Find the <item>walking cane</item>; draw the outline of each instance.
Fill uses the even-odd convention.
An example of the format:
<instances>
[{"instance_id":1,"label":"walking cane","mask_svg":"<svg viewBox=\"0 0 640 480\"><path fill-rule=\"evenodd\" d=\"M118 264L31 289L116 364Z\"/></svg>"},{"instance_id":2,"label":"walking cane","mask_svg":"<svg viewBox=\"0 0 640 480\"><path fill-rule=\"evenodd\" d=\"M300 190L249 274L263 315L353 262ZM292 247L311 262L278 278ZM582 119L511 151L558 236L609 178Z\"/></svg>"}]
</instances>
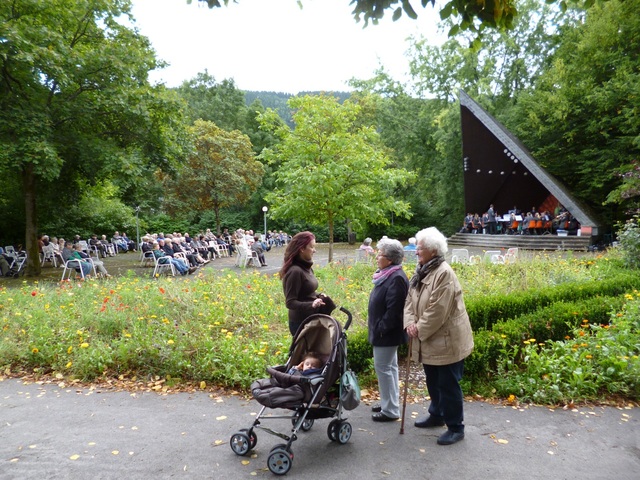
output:
<instances>
[{"instance_id":1,"label":"walking cane","mask_svg":"<svg viewBox=\"0 0 640 480\"><path fill-rule=\"evenodd\" d=\"M410 335L408 346L408 352L406 365L405 380L403 398L402 415L400 431L399 434L404 434L404 429L405 415L407 399L410 366L412 345L412 338Z\"/></svg>"}]
</instances>

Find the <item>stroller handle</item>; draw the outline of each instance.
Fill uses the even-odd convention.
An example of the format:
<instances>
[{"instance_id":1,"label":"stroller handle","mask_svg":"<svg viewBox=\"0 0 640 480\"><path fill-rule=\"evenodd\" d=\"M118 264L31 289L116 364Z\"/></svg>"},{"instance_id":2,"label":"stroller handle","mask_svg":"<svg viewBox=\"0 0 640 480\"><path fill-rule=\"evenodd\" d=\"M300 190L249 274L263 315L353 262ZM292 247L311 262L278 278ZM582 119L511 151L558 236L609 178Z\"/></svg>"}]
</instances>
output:
<instances>
[{"instance_id":1,"label":"stroller handle","mask_svg":"<svg viewBox=\"0 0 640 480\"><path fill-rule=\"evenodd\" d=\"M347 315L348 319L343 328L344 331L346 331L349 327L352 321L352 315L350 311L343 307L342 308L341 306L339 310Z\"/></svg>"}]
</instances>

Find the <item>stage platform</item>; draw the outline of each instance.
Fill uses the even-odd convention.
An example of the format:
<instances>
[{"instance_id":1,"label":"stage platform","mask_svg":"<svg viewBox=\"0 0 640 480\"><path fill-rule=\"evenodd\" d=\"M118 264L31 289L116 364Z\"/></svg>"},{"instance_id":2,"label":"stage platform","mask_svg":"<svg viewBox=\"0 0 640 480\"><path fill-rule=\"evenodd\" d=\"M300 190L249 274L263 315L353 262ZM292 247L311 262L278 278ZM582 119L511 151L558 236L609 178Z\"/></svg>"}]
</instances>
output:
<instances>
[{"instance_id":1,"label":"stage platform","mask_svg":"<svg viewBox=\"0 0 640 480\"><path fill-rule=\"evenodd\" d=\"M456 233L448 239L449 248L461 246L487 248L485 249L508 248L517 247L522 249L533 250L560 250L587 251L592 242L592 237L588 236L559 236L554 234L540 235L523 235L517 234L513 235L503 234L490 235L482 234Z\"/></svg>"}]
</instances>

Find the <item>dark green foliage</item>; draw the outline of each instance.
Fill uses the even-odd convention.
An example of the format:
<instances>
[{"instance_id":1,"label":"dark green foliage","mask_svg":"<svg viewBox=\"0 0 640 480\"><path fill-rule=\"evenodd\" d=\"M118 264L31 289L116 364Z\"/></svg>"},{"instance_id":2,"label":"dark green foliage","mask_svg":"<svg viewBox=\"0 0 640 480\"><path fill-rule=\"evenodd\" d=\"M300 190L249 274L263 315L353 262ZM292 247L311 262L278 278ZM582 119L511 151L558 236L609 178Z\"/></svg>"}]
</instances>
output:
<instances>
[{"instance_id":1,"label":"dark green foliage","mask_svg":"<svg viewBox=\"0 0 640 480\"><path fill-rule=\"evenodd\" d=\"M365 372L373 367L372 365L373 351L371 344L368 341L368 330L360 330L356 332L348 332L348 360L350 368L356 372Z\"/></svg>"},{"instance_id":2,"label":"dark green foliage","mask_svg":"<svg viewBox=\"0 0 640 480\"><path fill-rule=\"evenodd\" d=\"M598 296L580 299L573 302L558 301L552 304L528 313L501 321L494 324L491 329L480 329L474 332L475 349L465 363L465 375L472 383L481 382L496 374L496 370L499 359L503 358L506 352L523 345L525 341L535 339L535 343L542 343L548 340L562 341L586 320L591 324L608 324L612 313L620 309L625 300L623 295L615 296ZM528 302L535 302L537 297L530 292Z\"/></svg>"},{"instance_id":3,"label":"dark green foliage","mask_svg":"<svg viewBox=\"0 0 640 480\"><path fill-rule=\"evenodd\" d=\"M569 302L599 296L615 296L640 287L640 276L632 272L622 273L611 279L597 280L577 285L573 284L565 284L532 291L514 292L508 295L499 294L489 295L476 299L466 301L466 305L471 321L473 330L491 329L493 325L504 319L512 318L558 302Z\"/></svg>"}]
</instances>

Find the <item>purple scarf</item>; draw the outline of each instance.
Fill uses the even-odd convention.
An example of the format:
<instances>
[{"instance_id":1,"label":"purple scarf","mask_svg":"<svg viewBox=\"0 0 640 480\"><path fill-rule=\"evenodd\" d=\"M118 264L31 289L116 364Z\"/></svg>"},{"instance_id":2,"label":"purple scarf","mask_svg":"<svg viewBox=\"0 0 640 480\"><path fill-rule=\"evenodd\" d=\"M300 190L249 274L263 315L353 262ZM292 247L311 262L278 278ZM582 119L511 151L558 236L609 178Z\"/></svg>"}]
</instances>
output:
<instances>
[{"instance_id":1,"label":"purple scarf","mask_svg":"<svg viewBox=\"0 0 640 480\"><path fill-rule=\"evenodd\" d=\"M400 265L392 265L382 270L377 270L373 275L373 282L375 286L379 286L393 273L403 267Z\"/></svg>"}]
</instances>

